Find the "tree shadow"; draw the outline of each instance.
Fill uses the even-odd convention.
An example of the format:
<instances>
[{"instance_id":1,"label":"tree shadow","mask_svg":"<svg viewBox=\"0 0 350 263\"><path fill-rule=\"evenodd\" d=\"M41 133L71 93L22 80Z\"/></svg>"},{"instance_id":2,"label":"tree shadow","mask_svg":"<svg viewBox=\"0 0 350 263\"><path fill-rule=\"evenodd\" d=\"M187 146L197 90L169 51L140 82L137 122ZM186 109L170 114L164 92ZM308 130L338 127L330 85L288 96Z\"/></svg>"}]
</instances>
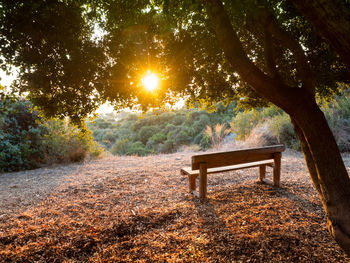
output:
<instances>
[{"instance_id":1,"label":"tree shadow","mask_svg":"<svg viewBox=\"0 0 350 263\"><path fill-rule=\"evenodd\" d=\"M224 262L240 261L259 262L309 262L310 257L319 257L320 262L326 262L324 259L331 256L332 251L329 255L322 255L322 249L318 249L318 252L310 252L317 245L323 246L319 242L319 235L325 235L327 240L327 232L320 233L319 229L316 229L318 236L308 229L309 225L300 226L296 225L292 232L287 228L274 225L274 220L278 221L279 217L277 210L265 211L265 226L261 220L263 216L258 214L258 210L252 214L252 211L247 211L245 219L233 215L236 213L241 215L245 213L245 207L243 203L237 204L237 196L245 196L247 201L254 199L260 199L265 198L268 205L269 198L278 199L283 203L283 199L287 199L293 201L298 207L298 213L303 209L309 212L314 212L321 206L292 193L288 188L279 188L264 184L258 183L236 186L223 188L212 190L209 194L207 199L200 199L193 196L192 201L196 209L203 233L208 240L208 246L203 248L209 258L214 256ZM315 218L311 218L307 217L307 220L315 220L309 224L319 228L321 217ZM302 212L292 218L296 220L302 216ZM266 225L266 222L269 222L272 226ZM264 210L269 210L268 206Z\"/></svg>"}]
</instances>

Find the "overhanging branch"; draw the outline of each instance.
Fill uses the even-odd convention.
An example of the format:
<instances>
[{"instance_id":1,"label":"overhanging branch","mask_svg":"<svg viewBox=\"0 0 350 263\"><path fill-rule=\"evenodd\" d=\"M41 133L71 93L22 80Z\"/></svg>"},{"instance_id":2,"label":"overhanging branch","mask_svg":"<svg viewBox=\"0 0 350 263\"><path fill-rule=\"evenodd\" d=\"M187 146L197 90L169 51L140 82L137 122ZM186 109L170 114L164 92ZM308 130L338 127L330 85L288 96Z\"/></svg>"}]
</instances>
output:
<instances>
[{"instance_id":1,"label":"overhanging branch","mask_svg":"<svg viewBox=\"0 0 350 263\"><path fill-rule=\"evenodd\" d=\"M270 77L260 70L247 56L237 35L232 26L229 18L220 0L204 0L208 14L217 36L217 38L228 60L239 75L246 82L258 93L287 112L290 113L294 112L299 105L301 105L310 98L310 93L304 90L286 85Z\"/></svg>"},{"instance_id":2,"label":"overhanging branch","mask_svg":"<svg viewBox=\"0 0 350 263\"><path fill-rule=\"evenodd\" d=\"M276 67L274 56L273 46L271 33L265 28L264 33L264 54L266 62L267 70L271 77L279 81L280 81L280 77Z\"/></svg>"},{"instance_id":3,"label":"overhanging branch","mask_svg":"<svg viewBox=\"0 0 350 263\"><path fill-rule=\"evenodd\" d=\"M302 82L304 88L308 91L313 95L315 94L315 88L314 84L313 75L306 55L302 47L294 37L289 33L281 27L280 27L275 19L272 14L271 15L266 9L263 15L263 19L266 25L265 30L269 31L282 45L286 47L292 52L294 57L296 61L297 68L297 72Z\"/></svg>"}]
</instances>

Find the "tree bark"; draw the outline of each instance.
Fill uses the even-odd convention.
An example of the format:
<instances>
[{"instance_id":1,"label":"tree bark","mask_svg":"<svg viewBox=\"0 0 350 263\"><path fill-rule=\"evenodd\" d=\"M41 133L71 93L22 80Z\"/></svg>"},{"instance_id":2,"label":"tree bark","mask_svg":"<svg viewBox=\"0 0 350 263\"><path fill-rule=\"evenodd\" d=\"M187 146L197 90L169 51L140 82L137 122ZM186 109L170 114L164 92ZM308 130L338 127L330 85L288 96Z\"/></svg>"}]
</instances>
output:
<instances>
[{"instance_id":1,"label":"tree bark","mask_svg":"<svg viewBox=\"0 0 350 263\"><path fill-rule=\"evenodd\" d=\"M320 195L327 217L328 228L332 236L348 255L350 255L350 180L335 140L322 111L319 108L315 101L305 102L305 107L301 111L296 112L292 115L293 121L296 126L296 132L302 143L302 148L309 171L314 184Z\"/></svg>"},{"instance_id":2,"label":"tree bark","mask_svg":"<svg viewBox=\"0 0 350 263\"><path fill-rule=\"evenodd\" d=\"M218 40L233 68L241 77L245 81L257 92L281 108L289 114L293 122L297 134L301 142L302 148L309 171L314 184L319 194L327 216L328 228L332 236L348 255L350 255L350 180L334 137L322 112L316 103L314 95L307 87L301 88L290 87L269 77L253 64L246 55L235 31L234 31L229 18L220 0L205 0L206 5L209 16L216 33Z\"/></svg>"},{"instance_id":3,"label":"tree bark","mask_svg":"<svg viewBox=\"0 0 350 263\"><path fill-rule=\"evenodd\" d=\"M320 0L316 1L312 0L291 0L297 8L311 23L319 34L327 40L333 47L337 51L348 70L350 75L350 10L344 6L343 2L339 0Z\"/></svg>"}]
</instances>

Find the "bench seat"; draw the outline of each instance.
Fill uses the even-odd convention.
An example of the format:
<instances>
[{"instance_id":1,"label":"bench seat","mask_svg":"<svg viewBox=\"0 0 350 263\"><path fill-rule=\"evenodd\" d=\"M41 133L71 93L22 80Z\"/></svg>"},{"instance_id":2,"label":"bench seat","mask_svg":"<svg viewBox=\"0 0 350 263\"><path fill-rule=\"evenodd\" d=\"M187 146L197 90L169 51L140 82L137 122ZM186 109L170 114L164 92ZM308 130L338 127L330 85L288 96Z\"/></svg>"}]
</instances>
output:
<instances>
[{"instance_id":1,"label":"bench seat","mask_svg":"<svg viewBox=\"0 0 350 263\"><path fill-rule=\"evenodd\" d=\"M263 161L253 162L236 165L225 166L221 167L211 168L207 169L207 174L211 174L223 172L236 170L248 168L257 167L264 165L270 166L273 167L274 161L272 160L267 160ZM192 170L191 167L185 167L180 170L180 171L182 175L186 175L199 176L199 170Z\"/></svg>"},{"instance_id":2,"label":"bench seat","mask_svg":"<svg viewBox=\"0 0 350 263\"><path fill-rule=\"evenodd\" d=\"M235 170L255 167L259 167L259 173L260 181L264 181L266 173L266 167L268 166L273 167L273 185L279 188L280 182L281 161L282 153L285 149L284 145L273 145L263 147L237 150L225 152L216 152L192 155L191 160L191 167L185 167L180 170L180 175L188 175L189 185L189 192L194 193L196 189L196 178L199 177L199 197L205 198L207 193L207 174L217 173Z\"/></svg>"}]
</instances>

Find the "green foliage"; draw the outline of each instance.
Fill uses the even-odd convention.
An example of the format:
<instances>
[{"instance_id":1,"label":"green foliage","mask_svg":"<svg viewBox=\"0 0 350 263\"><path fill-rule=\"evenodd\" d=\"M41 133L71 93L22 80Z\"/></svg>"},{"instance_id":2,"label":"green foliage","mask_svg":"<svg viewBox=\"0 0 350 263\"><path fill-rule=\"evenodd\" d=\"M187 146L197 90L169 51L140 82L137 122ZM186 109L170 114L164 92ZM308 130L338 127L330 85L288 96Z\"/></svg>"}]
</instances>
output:
<instances>
[{"instance_id":1,"label":"green foliage","mask_svg":"<svg viewBox=\"0 0 350 263\"><path fill-rule=\"evenodd\" d=\"M152 151L148 150L145 149L145 145L142 142L138 141L133 143L129 146L127 153L129 155L145 156L146 155L150 153L152 153Z\"/></svg>"},{"instance_id":2,"label":"green foliage","mask_svg":"<svg viewBox=\"0 0 350 263\"><path fill-rule=\"evenodd\" d=\"M208 135L212 144L215 148L217 148L222 145L222 143L226 135L230 133L230 129L227 129L226 125L218 123L214 128L214 130L211 126L207 126L205 130L206 135Z\"/></svg>"},{"instance_id":3,"label":"green foliage","mask_svg":"<svg viewBox=\"0 0 350 263\"><path fill-rule=\"evenodd\" d=\"M325 114L327 120L332 130L338 145L340 151L344 151L350 152L350 92L345 92L340 96L336 97L333 101L323 104L321 108Z\"/></svg>"},{"instance_id":4,"label":"green foliage","mask_svg":"<svg viewBox=\"0 0 350 263\"><path fill-rule=\"evenodd\" d=\"M250 110L250 111L239 112L232 120L230 124L232 131L237 135L237 139L243 139L247 137L251 131L259 122L261 120L261 116L260 112L254 110Z\"/></svg>"},{"instance_id":5,"label":"green foliage","mask_svg":"<svg viewBox=\"0 0 350 263\"><path fill-rule=\"evenodd\" d=\"M39 117L37 111L32 111L30 103L23 101L18 101L13 98L0 95L0 150L0 171L4 172L7 171L14 171L26 169L31 169L36 167L43 157L43 146L40 138L45 131L43 127L38 124Z\"/></svg>"},{"instance_id":6,"label":"green foliage","mask_svg":"<svg viewBox=\"0 0 350 263\"><path fill-rule=\"evenodd\" d=\"M252 134L251 133L255 127L264 125L268 128L269 135L274 137L277 142L285 144L289 148L300 150L300 144L294 131L293 126L288 115L275 106L271 106L266 108L260 108L248 111L240 112L232 119L231 128L237 135L237 139L245 139ZM340 150L344 152L350 150L350 95L348 92L344 92L339 96L335 97L333 100L321 102L321 108L324 113L329 125L332 130Z\"/></svg>"},{"instance_id":7,"label":"green foliage","mask_svg":"<svg viewBox=\"0 0 350 263\"><path fill-rule=\"evenodd\" d=\"M128 139L124 138L122 139L118 139L113 146L112 145L111 151L113 154L124 155L122 154L127 154L130 143Z\"/></svg>"},{"instance_id":8,"label":"green foliage","mask_svg":"<svg viewBox=\"0 0 350 263\"><path fill-rule=\"evenodd\" d=\"M8 172L35 168L45 163L70 162L81 161L89 153L93 156L97 157L104 151L93 141L91 132L87 130L83 131L67 121L53 120L46 122L31 105L28 101L20 100L0 94L0 172Z\"/></svg>"},{"instance_id":9,"label":"green foliage","mask_svg":"<svg viewBox=\"0 0 350 263\"><path fill-rule=\"evenodd\" d=\"M278 143L282 143L283 144L287 147L296 150L300 150L300 144L298 139L294 131L293 126L290 120L290 117L285 113L274 116L269 120L268 121L268 128L271 134L277 139Z\"/></svg>"},{"instance_id":10,"label":"green foliage","mask_svg":"<svg viewBox=\"0 0 350 263\"><path fill-rule=\"evenodd\" d=\"M136 154L140 156L153 153L170 153L178 150L183 145L195 144L199 145L203 149L209 148L212 144L209 137L205 134L205 129L207 125L214 126L218 123L225 123L228 127L228 122L234 114L234 103L225 106L221 104L217 107L218 111L208 112L197 108L191 109L183 109L172 112L162 111L157 111L144 114L141 118L137 118L134 114L124 114L121 119L119 115L113 116L104 116L93 122L88 123L89 128L93 131L94 139L114 154L122 155L127 154L131 155ZM106 143L106 141L114 143Z\"/></svg>"},{"instance_id":11,"label":"green foliage","mask_svg":"<svg viewBox=\"0 0 350 263\"><path fill-rule=\"evenodd\" d=\"M43 143L45 151L45 162L49 163L66 162L75 162L83 160L86 156L91 150L94 144L91 132L87 130L83 130L73 125L67 120L51 120L43 124L47 130L43 137ZM94 146L95 150L94 154L97 154L96 150L97 146Z\"/></svg>"}]
</instances>

